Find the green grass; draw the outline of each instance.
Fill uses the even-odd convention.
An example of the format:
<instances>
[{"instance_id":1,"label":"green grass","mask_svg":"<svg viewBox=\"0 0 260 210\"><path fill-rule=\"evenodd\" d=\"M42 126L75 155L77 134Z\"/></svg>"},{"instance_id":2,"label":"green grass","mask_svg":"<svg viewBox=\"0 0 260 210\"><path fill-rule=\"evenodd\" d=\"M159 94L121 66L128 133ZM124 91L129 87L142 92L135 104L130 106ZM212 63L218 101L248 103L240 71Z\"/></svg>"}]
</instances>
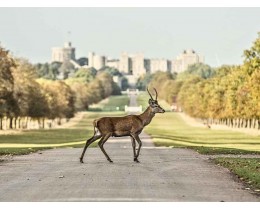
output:
<instances>
[{"instance_id":1,"label":"green grass","mask_svg":"<svg viewBox=\"0 0 260 210\"><path fill-rule=\"evenodd\" d=\"M0 151L0 156L3 155L24 155L39 151L48 149L52 149L49 147L42 147L38 148L1 148Z\"/></svg>"},{"instance_id":2,"label":"green grass","mask_svg":"<svg viewBox=\"0 0 260 210\"><path fill-rule=\"evenodd\" d=\"M253 189L251 190L257 191L260 195L260 158L218 158L214 159L215 163L228 168L235 174L245 183L247 187Z\"/></svg>"},{"instance_id":3,"label":"green grass","mask_svg":"<svg viewBox=\"0 0 260 210\"><path fill-rule=\"evenodd\" d=\"M226 148L210 147L206 147L200 146L202 147L187 147L195 150L201 154L210 155L226 154L226 155L230 154L235 155L243 155L247 154L256 155L260 154L260 152L258 151L250 151L238 149Z\"/></svg>"},{"instance_id":4,"label":"green grass","mask_svg":"<svg viewBox=\"0 0 260 210\"><path fill-rule=\"evenodd\" d=\"M146 132L151 135L156 146L162 146L185 147L194 148L200 151L205 151L205 148L207 148L207 153L220 153L226 154L230 151L240 154L241 152L246 153L250 153L254 152L260 154L260 136L253 136L245 134L239 132L229 131L215 130L206 128L194 127L190 126L184 122L178 113L168 112L162 114L156 114L156 115L150 125L148 125L145 129Z\"/></svg>"},{"instance_id":5,"label":"green grass","mask_svg":"<svg viewBox=\"0 0 260 210\"><path fill-rule=\"evenodd\" d=\"M104 100L101 102L97 104L90 106L90 111L124 111L125 109L125 105L128 105L129 103L129 97L126 95L122 95L118 96L111 96L107 99L109 100Z\"/></svg>"}]
</instances>

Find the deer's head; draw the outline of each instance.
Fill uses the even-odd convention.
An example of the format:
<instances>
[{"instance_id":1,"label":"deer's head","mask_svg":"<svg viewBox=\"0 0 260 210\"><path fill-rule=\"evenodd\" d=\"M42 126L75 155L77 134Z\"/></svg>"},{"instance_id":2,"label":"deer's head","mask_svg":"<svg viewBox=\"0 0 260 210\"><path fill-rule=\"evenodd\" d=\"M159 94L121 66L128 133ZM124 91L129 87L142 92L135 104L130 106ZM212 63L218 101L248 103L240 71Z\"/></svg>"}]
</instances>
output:
<instances>
[{"instance_id":1,"label":"deer's head","mask_svg":"<svg viewBox=\"0 0 260 210\"><path fill-rule=\"evenodd\" d=\"M147 92L149 93L150 97L149 102L148 100L149 105L152 110L153 113L164 113L165 111L158 103L157 98L158 94L156 89L154 88L156 95L155 101L153 98L151 94L148 89L147 87Z\"/></svg>"}]
</instances>

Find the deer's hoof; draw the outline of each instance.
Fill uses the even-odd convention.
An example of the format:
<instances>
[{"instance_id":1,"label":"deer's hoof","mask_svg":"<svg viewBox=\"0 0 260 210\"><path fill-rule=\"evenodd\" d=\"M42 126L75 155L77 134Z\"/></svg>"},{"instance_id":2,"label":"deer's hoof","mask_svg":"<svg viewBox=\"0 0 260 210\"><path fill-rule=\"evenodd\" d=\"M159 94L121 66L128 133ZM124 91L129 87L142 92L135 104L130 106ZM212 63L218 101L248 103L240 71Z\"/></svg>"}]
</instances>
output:
<instances>
[{"instance_id":1,"label":"deer's hoof","mask_svg":"<svg viewBox=\"0 0 260 210\"><path fill-rule=\"evenodd\" d=\"M134 158L134 160L136 163L140 163L138 159L136 158Z\"/></svg>"},{"instance_id":2,"label":"deer's hoof","mask_svg":"<svg viewBox=\"0 0 260 210\"><path fill-rule=\"evenodd\" d=\"M114 162L110 159L107 160L111 163L112 163Z\"/></svg>"},{"instance_id":3,"label":"deer's hoof","mask_svg":"<svg viewBox=\"0 0 260 210\"><path fill-rule=\"evenodd\" d=\"M80 163L85 163L82 161L84 160L80 158Z\"/></svg>"}]
</instances>

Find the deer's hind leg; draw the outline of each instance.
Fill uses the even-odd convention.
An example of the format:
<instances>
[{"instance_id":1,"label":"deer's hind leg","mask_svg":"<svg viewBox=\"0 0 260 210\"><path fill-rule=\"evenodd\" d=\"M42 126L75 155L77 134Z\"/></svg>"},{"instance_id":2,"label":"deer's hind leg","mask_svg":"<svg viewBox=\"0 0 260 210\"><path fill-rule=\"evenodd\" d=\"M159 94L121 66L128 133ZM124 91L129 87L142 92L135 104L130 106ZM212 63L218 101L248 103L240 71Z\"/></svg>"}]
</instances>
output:
<instances>
[{"instance_id":1,"label":"deer's hind leg","mask_svg":"<svg viewBox=\"0 0 260 210\"><path fill-rule=\"evenodd\" d=\"M102 135L96 135L96 132L91 138L87 140L81 156L80 158L80 162L83 163L83 158L86 150L91 143L92 145L92 143L100 138L101 138Z\"/></svg>"},{"instance_id":2,"label":"deer's hind leg","mask_svg":"<svg viewBox=\"0 0 260 210\"><path fill-rule=\"evenodd\" d=\"M135 162L139 163L138 156L139 158L140 151L142 144L142 143L138 135L132 135L133 138L137 141L139 146L138 147L137 153L134 159Z\"/></svg>"},{"instance_id":3,"label":"deer's hind leg","mask_svg":"<svg viewBox=\"0 0 260 210\"><path fill-rule=\"evenodd\" d=\"M98 143L99 146L101 150L104 154L109 162L113 162L108 155L104 149L103 144L104 146L104 144L112 134L110 133L103 135L101 139Z\"/></svg>"}]
</instances>

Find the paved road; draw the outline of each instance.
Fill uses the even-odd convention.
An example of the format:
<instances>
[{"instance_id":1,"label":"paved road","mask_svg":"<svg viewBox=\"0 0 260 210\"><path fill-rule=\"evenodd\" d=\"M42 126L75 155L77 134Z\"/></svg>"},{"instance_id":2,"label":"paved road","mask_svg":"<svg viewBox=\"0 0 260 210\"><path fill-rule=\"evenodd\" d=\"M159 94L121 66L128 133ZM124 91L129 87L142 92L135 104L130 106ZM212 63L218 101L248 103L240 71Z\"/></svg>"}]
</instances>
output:
<instances>
[{"instance_id":1,"label":"paved road","mask_svg":"<svg viewBox=\"0 0 260 210\"><path fill-rule=\"evenodd\" d=\"M109 140L105 145L106 150L110 156L114 163L109 163L105 158L99 148L89 148L86 153L84 165L79 163L79 159L82 149L73 148L48 150L28 155L14 157L12 161L5 161L0 163L0 201L260 201L259 197L256 197L244 189L242 185L234 181L228 170L222 168L211 163L207 158L191 150L183 149L155 148L148 135L142 134L143 145L139 164L132 161L132 151L130 139L126 138Z\"/></svg>"}]
</instances>

